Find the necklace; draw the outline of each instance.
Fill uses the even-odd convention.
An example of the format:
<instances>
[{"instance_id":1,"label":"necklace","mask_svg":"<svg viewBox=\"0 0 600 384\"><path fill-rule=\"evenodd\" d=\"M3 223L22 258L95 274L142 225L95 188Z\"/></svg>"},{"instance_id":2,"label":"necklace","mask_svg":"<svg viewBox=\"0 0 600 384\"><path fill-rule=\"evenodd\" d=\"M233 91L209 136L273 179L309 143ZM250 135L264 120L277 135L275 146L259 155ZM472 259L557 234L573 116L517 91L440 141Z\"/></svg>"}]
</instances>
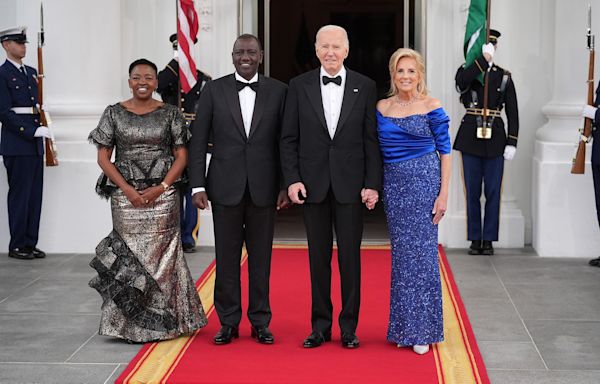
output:
<instances>
[{"instance_id":1,"label":"necklace","mask_svg":"<svg viewBox=\"0 0 600 384\"><path fill-rule=\"evenodd\" d=\"M402 107L407 107L415 102L417 99L413 96L407 101L401 101L398 95L396 95L394 99L395 103Z\"/></svg>"}]
</instances>

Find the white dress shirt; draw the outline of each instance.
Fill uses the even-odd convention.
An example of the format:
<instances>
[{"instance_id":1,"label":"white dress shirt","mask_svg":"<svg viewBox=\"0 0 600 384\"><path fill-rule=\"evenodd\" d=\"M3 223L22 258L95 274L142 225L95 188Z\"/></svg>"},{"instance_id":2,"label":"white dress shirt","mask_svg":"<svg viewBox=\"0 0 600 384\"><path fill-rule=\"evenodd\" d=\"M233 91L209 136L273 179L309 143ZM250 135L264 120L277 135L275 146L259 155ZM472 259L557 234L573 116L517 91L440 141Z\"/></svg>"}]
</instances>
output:
<instances>
[{"instance_id":1,"label":"white dress shirt","mask_svg":"<svg viewBox=\"0 0 600 384\"><path fill-rule=\"evenodd\" d=\"M321 66L319 80L321 89L322 101L327 127L330 136L333 140L339 119L342 105L346 78L346 69L342 66L341 70L333 76L329 75ZM332 82L324 85L322 81L322 76L333 77L341 76L342 81L340 86Z\"/></svg>"},{"instance_id":2,"label":"white dress shirt","mask_svg":"<svg viewBox=\"0 0 600 384\"><path fill-rule=\"evenodd\" d=\"M244 128L247 138L249 135L253 114L256 97L256 92L249 87L245 87L238 92L239 100ZM240 81L246 83L253 83L258 81L258 73L254 75L252 79L249 81L245 79L236 72L235 75L235 80ZM205 192L205 187L193 187L192 190L192 195L193 195L199 192Z\"/></svg>"},{"instance_id":3,"label":"white dress shirt","mask_svg":"<svg viewBox=\"0 0 600 384\"><path fill-rule=\"evenodd\" d=\"M19 71L21 71L21 66L26 75L27 73L27 71L24 64L20 64L8 58L7 57L7 61L8 61L14 65Z\"/></svg>"},{"instance_id":4,"label":"white dress shirt","mask_svg":"<svg viewBox=\"0 0 600 384\"><path fill-rule=\"evenodd\" d=\"M238 93L244 128L247 138L249 135L252 119L256 97L256 92L249 87L245 87L238 92ZM258 81L258 73L249 81L245 79L236 72L235 75L235 79L242 82L247 83L253 83Z\"/></svg>"}]
</instances>

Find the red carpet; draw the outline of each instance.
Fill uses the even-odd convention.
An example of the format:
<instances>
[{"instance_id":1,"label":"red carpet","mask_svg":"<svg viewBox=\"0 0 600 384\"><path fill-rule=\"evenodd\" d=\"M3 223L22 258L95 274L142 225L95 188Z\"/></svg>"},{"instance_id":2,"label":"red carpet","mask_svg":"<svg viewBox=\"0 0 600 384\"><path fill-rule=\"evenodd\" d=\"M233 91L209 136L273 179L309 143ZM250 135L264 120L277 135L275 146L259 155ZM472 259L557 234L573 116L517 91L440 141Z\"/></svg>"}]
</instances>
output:
<instances>
[{"instance_id":1,"label":"red carpet","mask_svg":"<svg viewBox=\"0 0 600 384\"><path fill-rule=\"evenodd\" d=\"M212 338L219 328L219 321L212 309L212 285L214 281L214 268L210 268L200 280L200 293L205 307L209 307L210 317L209 325L191 337L182 337L172 341L146 345L119 378L116 383L388 383L489 383L488 378L463 306L442 249L440 248L441 270L444 294L445 341L432 348L432 352L422 356L417 355L408 348L399 349L385 340L389 309L390 261L389 249L365 248L362 254L362 295L361 314L357 334L361 341L361 347L356 350L345 350L340 346L338 326L334 320L333 340L316 349L302 349L302 341L310 332L310 283L306 248L274 248L271 278L271 299L273 319L270 327L276 338L274 346L260 345L250 338L250 325L244 317L240 326L240 338L225 346L212 345ZM339 279L334 255L332 291L335 320L340 309ZM244 263L242 276L243 298L247 298L247 263Z\"/></svg>"}]
</instances>

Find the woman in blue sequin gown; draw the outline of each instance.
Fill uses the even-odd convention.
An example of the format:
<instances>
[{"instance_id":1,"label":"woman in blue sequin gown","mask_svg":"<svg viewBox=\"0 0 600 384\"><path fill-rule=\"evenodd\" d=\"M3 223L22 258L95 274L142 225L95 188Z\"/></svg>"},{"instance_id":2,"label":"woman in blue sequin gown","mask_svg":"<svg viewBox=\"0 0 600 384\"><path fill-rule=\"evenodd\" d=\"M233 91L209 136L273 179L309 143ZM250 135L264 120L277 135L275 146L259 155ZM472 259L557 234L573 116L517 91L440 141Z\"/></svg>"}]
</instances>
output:
<instances>
[{"instance_id":1,"label":"woman in blue sequin gown","mask_svg":"<svg viewBox=\"0 0 600 384\"><path fill-rule=\"evenodd\" d=\"M391 82L389 97L378 102L377 106L378 132L384 164L384 205L392 247L392 264L390 314L387 339L399 346L412 346L415 353L424 354L429 350L429 345L444 340L441 289L438 259L438 225L446 210L451 164L450 153L451 149L448 128L449 119L437 100L427 95L423 60L418 52L401 47L390 57L389 67Z\"/></svg>"}]
</instances>

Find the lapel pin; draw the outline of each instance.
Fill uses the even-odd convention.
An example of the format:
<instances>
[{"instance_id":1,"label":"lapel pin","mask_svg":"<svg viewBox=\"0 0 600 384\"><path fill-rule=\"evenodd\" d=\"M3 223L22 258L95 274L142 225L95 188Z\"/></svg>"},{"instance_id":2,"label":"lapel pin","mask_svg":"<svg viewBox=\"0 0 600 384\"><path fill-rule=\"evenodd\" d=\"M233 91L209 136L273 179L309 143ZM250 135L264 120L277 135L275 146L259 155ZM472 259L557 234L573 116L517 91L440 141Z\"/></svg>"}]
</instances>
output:
<instances>
[{"instance_id":1,"label":"lapel pin","mask_svg":"<svg viewBox=\"0 0 600 384\"><path fill-rule=\"evenodd\" d=\"M354 93L358 93L360 91L356 88L354 88L353 91Z\"/></svg>"}]
</instances>

